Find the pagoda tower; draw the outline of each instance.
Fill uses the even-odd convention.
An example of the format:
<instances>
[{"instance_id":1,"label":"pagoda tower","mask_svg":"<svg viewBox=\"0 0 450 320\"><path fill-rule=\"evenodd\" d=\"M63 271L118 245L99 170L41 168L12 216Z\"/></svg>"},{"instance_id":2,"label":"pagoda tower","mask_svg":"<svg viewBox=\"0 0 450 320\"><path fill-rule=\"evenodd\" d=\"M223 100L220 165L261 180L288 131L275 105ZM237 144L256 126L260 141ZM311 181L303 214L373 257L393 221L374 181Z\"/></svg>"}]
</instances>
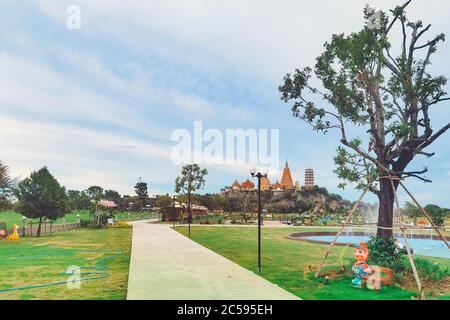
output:
<instances>
[{"instance_id":1,"label":"pagoda tower","mask_svg":"<svg viewBox=\"0 0 450 320\"><path fill-rule=\"evenodd\" d=\"M301 191L301 187L300 182L298 179L295 184L295 189L297 192Z\"/></svg>"},{"instance_id":2,"label":"pagoda tower","mask_svg":"<svg viewBox=\"0 0 450 320\"><path fill-rule=\"evenodd\" d=\"M286 160L286 165L283 172L281 183L282 189L287 190L294 190L294 185L290 169L288 165L288 163Z\"/></svg>"},{"instance_id":3,"label":"pagoda tower","mask_svg":"<svg viewBox=\"0 0 450 320\"><path fill-rule=\"evenodd\" d=\"M315 184L314 177L314 170L310 168L309 168L305 170L305 188L307 189L311 189L313 188Z\"/></svg>"}]
</instances>

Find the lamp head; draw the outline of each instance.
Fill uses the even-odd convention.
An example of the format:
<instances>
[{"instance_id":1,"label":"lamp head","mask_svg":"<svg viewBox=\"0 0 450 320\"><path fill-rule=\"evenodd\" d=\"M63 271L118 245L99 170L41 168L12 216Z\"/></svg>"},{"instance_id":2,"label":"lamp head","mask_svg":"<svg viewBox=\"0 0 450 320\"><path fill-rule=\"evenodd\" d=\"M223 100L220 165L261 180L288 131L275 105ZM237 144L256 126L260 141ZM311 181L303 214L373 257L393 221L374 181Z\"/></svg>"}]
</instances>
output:
<instances>
[{"instance_id":1,"label":"lamp head","mask_svg":"<svg viewBox=\"0 0 450 320\"><path fill-rule=\"evenodd\" d=\"M266 168L261 171L263 172L261 172L264 177L267 177L269 172L270 171Z\"/></svg>"},{"instance_id":2,"label":"lamp head","mask_svg":"<svg viewBox=\"0 0 450 320\"><path fill-rule=\"evenodd\" d=\"M250 173L252 176L253 177L256 175L257 171L258 170L254 167L250 169Z\"/></svg>"}]
</instances>

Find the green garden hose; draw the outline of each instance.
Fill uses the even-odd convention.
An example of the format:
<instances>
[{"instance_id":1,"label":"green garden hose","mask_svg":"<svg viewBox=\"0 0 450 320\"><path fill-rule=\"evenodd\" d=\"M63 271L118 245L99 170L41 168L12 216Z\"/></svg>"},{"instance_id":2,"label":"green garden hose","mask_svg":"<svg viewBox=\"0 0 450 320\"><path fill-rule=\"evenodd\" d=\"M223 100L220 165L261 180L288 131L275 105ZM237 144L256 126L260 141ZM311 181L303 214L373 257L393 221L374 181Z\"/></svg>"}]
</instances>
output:
<instances>
[{"instance_id":1,"label":"green garden hose","mask_svg":"<svg viewBox=\"0 0 450 320\"><path fill-rule=\"evenodd\" d=\"M93 281L108 278L112 275L108 272L105 271L109 269L105 264L101 264L107 260L111 260L122 254L122 252L116 252L111 255L97 260L95 266L81 266L80 269L105 270L100 272L91 271L87 272L80 272L80 279L72 280L73 283L85 281ZM12 288L0 290L0 293L3 293L15 291L21 291L49 287L67 284L67 281L59 281L52 283L46 284L25 286L23 287ZM103 252L105 251L86 250L78 252L82 253L88 253ZM67 275L71 273L64 272L63 275ZM89 277L83 278L83 276L93 276Z\"/></svg>"}]
</instances>

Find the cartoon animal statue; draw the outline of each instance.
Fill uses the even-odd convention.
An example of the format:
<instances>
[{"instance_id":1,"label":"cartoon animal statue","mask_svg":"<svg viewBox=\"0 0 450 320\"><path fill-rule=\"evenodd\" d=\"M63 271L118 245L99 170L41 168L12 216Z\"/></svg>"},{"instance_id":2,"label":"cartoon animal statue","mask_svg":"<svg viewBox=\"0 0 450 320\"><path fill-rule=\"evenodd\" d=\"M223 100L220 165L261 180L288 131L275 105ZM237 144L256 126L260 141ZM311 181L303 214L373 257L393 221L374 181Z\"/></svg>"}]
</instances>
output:
<instances>
[{"instance_id":1,"label":"cartoon animal statue","mask_svg":"<svg viewBox=\"0 0 450 320\"><path fill-rule=\"evenodd\" d=\"M359 244L355 245L354 254L355 259L358 260L354 264L352 270L354 275L354 279L352 281L353 286L359 288L363 288L366 282L368 277L373 273L372 269L366 262L369 256L369 251L367 246L364 242Z\"/></svg>"},{"instance_id":2,"label":"cartoon animal statue","mask_svg":"<svg viewBox=\"0 0 450 320\"><path fill-rule=\"evenodd\" d=\"M13 234L7 237L7 240L14 241L16 241L20 239L20 237L17 231L18 226L15 223L13 226Z\"/></svg>"}]
</instances>

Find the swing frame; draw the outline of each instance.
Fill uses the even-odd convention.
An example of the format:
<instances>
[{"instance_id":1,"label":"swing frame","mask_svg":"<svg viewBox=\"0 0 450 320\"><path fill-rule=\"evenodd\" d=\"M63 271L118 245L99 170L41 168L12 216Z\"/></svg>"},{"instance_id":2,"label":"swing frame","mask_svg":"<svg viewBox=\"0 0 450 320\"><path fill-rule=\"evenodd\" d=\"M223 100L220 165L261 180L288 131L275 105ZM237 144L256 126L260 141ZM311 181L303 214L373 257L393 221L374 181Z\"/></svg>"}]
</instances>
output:
<instances>
[{"instance_id":1,"label":"swing frame","mask_svg":"<svg viewBox=\"0 0 450 320\"><path fill-rule=\"evenodd\" d=\"M413 254L408 243L406 232L406 227L403 220L403 217L400 212L400 205L398 200L397 193L394 183L394 180L398 181L400 186L406 191L415 204L428 220L439 236L439 237L446 245L450 249L449 243L445 237L434 223L430 216L413 195L406 187L402 181L402 178L394 176L379 177L379 180L387 179L390 180L397 210L394 210L400 220L400 231L406 247L408 257L418 289L418 300L424 300L424 288L421 281L414 262ZM358 199L349 213L345 221L342 223L340 228L335 237L328 247L324 257L321 262L315 274L315 278L318 278L332 249L343 232L344 228L348 225L351 219L362 201L369 190L367 187ZM384 228L377 225L377 229ZM393 227L388 229L394 230Z\"/></svg>"}]
</instances>

